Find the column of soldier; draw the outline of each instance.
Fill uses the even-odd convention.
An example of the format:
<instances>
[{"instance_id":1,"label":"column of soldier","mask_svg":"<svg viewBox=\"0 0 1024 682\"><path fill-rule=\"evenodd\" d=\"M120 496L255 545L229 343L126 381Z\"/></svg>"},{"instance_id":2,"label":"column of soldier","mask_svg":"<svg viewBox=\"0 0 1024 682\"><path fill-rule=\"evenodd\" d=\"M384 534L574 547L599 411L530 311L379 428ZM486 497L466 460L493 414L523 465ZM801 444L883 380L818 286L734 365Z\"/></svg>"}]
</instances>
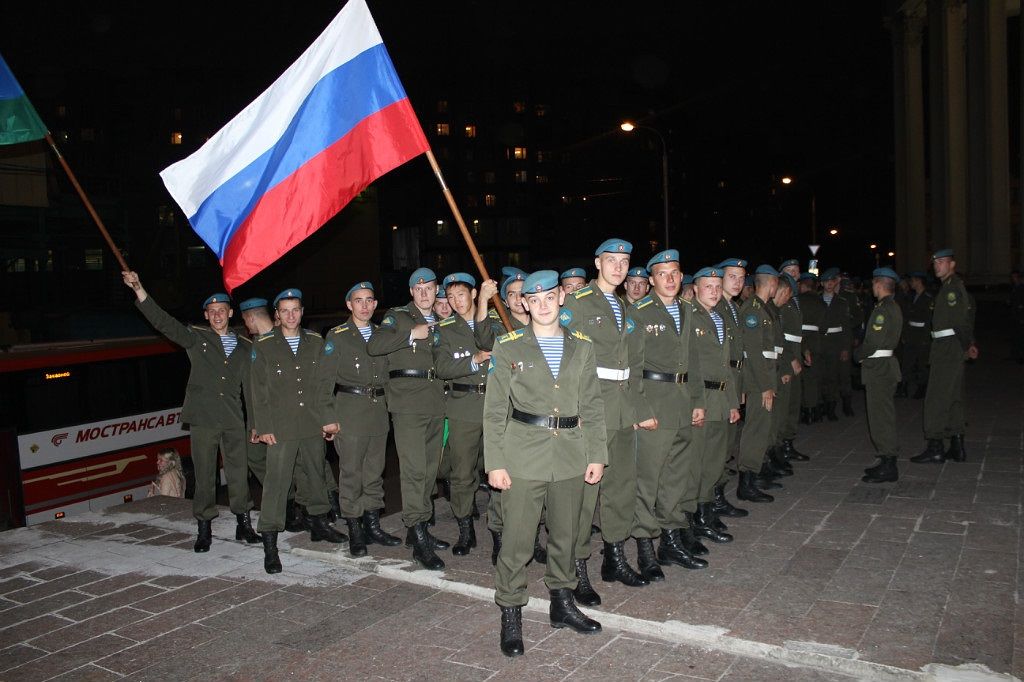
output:
<instances>
[{"instance_id":1,"label":"column of soldier","mask_svg":"<svg viewBox=\"0 0 1024 682\"><path fill-rule=\"evenodd\" d=\"M213 294L202 304L207 325L182 325L152 301L134 272L123 273L141 311L157 330L186 349L192 366L181 419L190 426L198 531L195 552L209 551L216 508L215 482L218 450L223 459L237 540L263 544L265 571L279 573L278 533L308 531L313 541L346 542L352 556L366 556L369 545L396 546L403 541L381 529L384 458L390 427L399 460L405 544L424 569L442 570L441 549L463 557L477 546L475 496L484 470L490 494L486 515L501 623L500 649L509 657L523 653L521 609L528 602L526 568L532 560L545 564L552 625L586 633L602 629L576 607L602 603L587 569L595 533L603 540L600 579L638 588L667 578L663 567L706 568L709 543L731 542L725 519L749 515L726 499L725 487L736 473L736 497L750 503L769 503L796 461L810 459L793 446L799 422L836 421L837 403L852 416L851 362L856 331L863 323L860 303L833 267L818 277L801 271L797 260L749 268L746 260L733 257L684 277L678 250L668 249L631 269L632 244L613 237L595 250L596 277L588 282L584 268L531 273L504 267L502 284L457 271L440 279L427 267L411 273L409 303L387 309L379 326L372 320L378 304L371 282L358 282L344 295L350 318L324 335L302 328L302 291L286 288L271 301L250 298L238 306L251 338L231 331L232 303L226 294ZM962 358L973 352L973 304L956 274L951 251L933 256L943 304L917 306L924 273L914 273L909 328L930 332L932 360L925 424L928 447L914 462L963 461ZM864 482L895 481L898 450L893 399L901 379L896 355L904 319L893 297L899 277L890 268L878 268L871 279L875 304L856 353L867 394L869 429L881 461L865 471ZM431 534L437 479L442 478L459 531L453 545ZM248 471L264 486L258 528L252 529ZM339 478L325 459L324 440L333 441L339 460ZM508 331L490 301L497 292L513 329ZM636 543L636 569L626 559L626 541ZM936 379L936 343L948 367ZM344 519L347 535L330 525Z\"/></svg>"}]
</instances>

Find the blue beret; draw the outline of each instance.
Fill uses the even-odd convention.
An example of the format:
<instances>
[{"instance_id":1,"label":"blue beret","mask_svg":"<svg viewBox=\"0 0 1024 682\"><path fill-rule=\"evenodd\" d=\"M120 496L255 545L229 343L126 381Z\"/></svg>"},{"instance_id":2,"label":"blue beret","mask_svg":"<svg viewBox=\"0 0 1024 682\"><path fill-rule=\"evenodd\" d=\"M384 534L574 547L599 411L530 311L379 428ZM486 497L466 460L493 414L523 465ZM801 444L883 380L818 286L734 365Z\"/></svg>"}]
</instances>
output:
<instances>
[{"instance_id":1,"label":"blue beret","mask_svg":"<svg viewBox=\"0 0 1024 682\"><path fill-rule=\"evenodd\" d=\"M439 288L436 295L436 299L446 300L447 296L446 292L443 288Z\"/></svg>"},{"instance_id":2,"label":"blue beret","mask_svg":"<svg viewBox=\"0 0 1024 682\"><path fill-rule=\"evenodd\" d=\"M291 288L283 291L276 296L273 301L273 306L276 308L279 302L283 299L290 299L292 298L302 300L302 294L301 290L295 288Z\"/></svg>"},{"instance_id":3,"label":"blue beret","mask_svg":"<svg viewBox=\"0 0 1024 682\"><path fill-rule=\"evenodd\" d=\"M724 274L722 270L714 266L710 267L705 267L697 271L693 276L693 280L699 279L705 277L709 277L722 278Z\"/></svg>"},{"instance_id":4,"label":"blue beret","mask_svg":"<svg viewBox=\"0 0 1024 682\"><path fill-rule=\"evenodd\" d=\"M636 267L632 268L627 272L627 277L640 277L645 278L649 277L649 273L645 268L641 266Z\"/></svg>"},{"instance_id":5,"label":"blue beret","mask_svg":"<svg viewBox=\"0 0 1024 682\"><path fill-rule=\"evenodd\" d=\"M799 281L811 280L816 281L818 276L810 272L802 272L799 277Z\"/></svg>"},{"instance_id":6,"label":"blue beret","mask_svg":"<svg viewBox=\"0 0 1024 682\"><path fill-rule=\"evenodd\" d=\"M820 279L823 282L838 278L840 276L840 272L838 268L833 267L826 270L821 274Z\"/></svg>"},{"instance_id":7,"label":"blue beret","mask_svg":"<svg viewBox=\"0 0 1024 682\"><path fill-rule=\"evenodd\" d=\"M471 275L464 272L457 272L447 275L443 280L442 287L446 290L449 285L456 283L461 283L469 285L472 289L476 287L476 279Z\"/></svg>"},{"instance_id":8,"label":"blue beret","mask_svg":"<svg viewBox=\"0 0 1024 682\"><path fill-rule=\"evenodd\" d=\"M684 274L682 281L682 285L686 285L693 284L694 280L694 275Z\"/></svg>"},{"instance_id":9,"label":"blue beret","mask_svg":"<svg viewBox=\"0 0 1024 682\"><path fill-rule=\"evenodd\" d=\"M432 281L436 281L437 278L434 272L428 268L422 267L415 270L411 275L409 279L409 286L412 287L420 283L427 283Z\"/></svg>"},{"instance_id":10,"label":"blue beret","mask_svg":"<svg viewBox=\"0 0 1024 682\"><path fill-rule=\"evenodd\" d=\"M528 273L520 268L512 266L502 266L501 271L503 277L509 277L513 275L520 274L525 278Z\"/></svg>"},{"instance_id":11,"label":"blue beret","mask_svg":"<svg viewBox=\"0 0 1024 682\"><path fill-rule=\"evenodd\" d=\"M766 264L762 264L757 267L755 271L755 275L767 275L777 277L779 276L779 272L775 270L772 266Z\"/></svg>"},{"instance_id":12,"label":"blue beret","mask_svg":"<svg viewBox=\"0 0 1024 682\"><path fill-rule=\"evenodd\" d=\"M574 277L580 277L586 279L586 273L584 269L577 267L573 267L561 273L560 279L564 279Z\"/></svg>"},{"instance_id":13,"label":"blue beret","mask_svg":"<svg viewBox=\"0 0 1024 682\"><path fill-rule=\"evenodd\" d=\"M781 281L785 282L789 286L794 296L798 290L797 280L787 273L780 273L779 277Z\"/></svg>"},{"instance_id":14,"label":"blue beret","mask_svg":"<svg viewBox=\"0 0 1024 682\"><path fill-rule=\"evenodd\" d=\"M945 257L954 258L954 253L953 249L946 248L935 251L932 256L932 260Z\"/></svg>"},{"instance_id":15,"label":"blue beret","mask_svg":"<svg viewBox=\"0 0 1024 682\"><path fill-rule=\"evenodd\" d=\"M746 268L748 264L747 260L736 258L729 258L713 267L720 268L733 267Z\"/></svg>"},{"instance_id":16,"label":"blue beret","mask_svg":"<svg viewBox=\"0 0 1024 682\"><path fill-rule=\"evenodd\" d=\"M515 281L525 281L527 274L524 272L519 272L509 275L503 282L500 289L500 295L503 300L507 298L508 288L509 284Z\"/></svg>"},{"instance_id":17,"label":"blue beret","mask_svg":"<svg viewBox=\"0 0 1024 682\"><path fill-rule=\"evenodd\" d=\"M892 279L896 282L900 281L899 275L892 269L888 267L881 267L873 270L872 275L873 278L882 277L886 277Z\"/></svg>"},{"instance_id":18,"label":"blue beret","mask_svg":"<svg viewBox=\"0 0 1024 682\"><path fill-rule=\"evenodd\" d=\"M633 247L630 242L617 238L612 238L603 242L595 251L595 255L599 255L606 252L617 253L631 254Z\"/></svg>"},{"instance_id":19,"label":"blue beret","mask_svg":"<svg viewBox=\"0 0 1024 682\"><path fill-rule=\"evenodd\" d=\"M266 299L260 298L250 298L241 302L239 306L240 312L244 312L255 308L266 307L268 303Z\"/></svg>"},{"instance_id":20,"label":"blue beret","mask_svg":"<svg viewBox=\"0 0 1024 682\"><path fill-rule=\"evenodd\" d=\"M356 284L350 288L346 294L345 299L347 301L351 299L352 295L356 292L360 290L368 290L374 293L374 288L371 282L367 281L363 281Z\"/></svg>"},{"instance_id":21,"label":"blue beret","mask_svg":"<svg viewBox=\"0 0 1024 682\"><path fill-rule=\"evenodd\" d=\"M230 297L225 293L217 293L210 296L204 301L203 306L204 311L211 303L224 303L231 304Z\"/></svg>"},{"instance_id":22,"label":"blue beret","mask_svg":"<svg viewBox=\"0 0 1024 682\"><path fill-rule=\"evenodd\" d=\"M556 288L559 282L559 277L557 272L552 270L539 270L527 276L524 282L522 293L525 295L541 293Z\"/></svg>"},{"instance_id":23,"label":"blue beret","mask_svg":"<svg viewBox=\"0 0 1024 682\"><path fill-rule=\"evenodd\" d=\"M785 260L781 263L778 269L781 272L785 268L789 266L795 266L799 267L800 263L798 259L793 258Z\"/></svg>"},{"instance_id":24,"label":"blue beret","mask_svg":"<svg viewBox=\"0 0 1024 682\"><path fill-rule=\"evenodd\" d=\"M907 274L907 278L919 278L923 280L928 278L927 272L919 271L913 271Z\"/></svg>"},{"instance_id":25,"label":"blue beret","mask_svg":"<svg viewBox=\"0 0 1024 682\"><path fill-rule=\"evenodd\" d=\"M680 263L679 251L675 249L668 249L654 255L647 263L647 269L650 270L655 264L662 263L673 262Z\"/></svg>"}]
</instances>

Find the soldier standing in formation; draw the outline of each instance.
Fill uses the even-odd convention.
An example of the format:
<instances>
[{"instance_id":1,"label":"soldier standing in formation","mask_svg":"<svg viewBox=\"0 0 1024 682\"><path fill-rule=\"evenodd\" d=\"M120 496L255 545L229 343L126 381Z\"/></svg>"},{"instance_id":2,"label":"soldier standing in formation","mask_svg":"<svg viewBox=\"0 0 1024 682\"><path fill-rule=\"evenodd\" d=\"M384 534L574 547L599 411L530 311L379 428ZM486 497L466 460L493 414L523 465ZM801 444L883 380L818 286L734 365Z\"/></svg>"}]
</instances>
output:
<instances>
[{"instance_id":1,"label":"soldier standing in formation","mask_svg":"<svg viewBox=\"0 0 1024 682\"><path fill-rule=\"evenodd\" d=\"M631 305L646 296L651 288L648 271L643 266L636 266L629 270L625 281L624 290L627 305Z\"/></svg>"},{"instance_id":2,"label":"soldier standing in formation","mask_svg":"<svg viewBox=\"0 0 1024 682\"><path fill-rule=\"evenodd\" d=\"M830 268L823 273L820 279L823 290L821 296L825 306L820 332L822 336L820 362L820 389L825 415L829 421L837 421L836 408L842 394L843 377L844 369L848 375L850 349L852 345L850 323L851 318L847 302L839 294L841 280L838 268Z\"/></svg>"},{"instance_id":3,"label":"soldier standing in formation","mask_svg":"<svg viewBox=\"0 0 1024 682\"><path fill-rule=\"evenodd\" d=\"M931 322L934 299L925 286L927 275L923 272L911 272L909 275L910 291L907 298L904 319L904 329L902 335L902 352L901 367L906 394L916 399L923 399L926 393L931 335Z\"/></svg>"}]
</instances>

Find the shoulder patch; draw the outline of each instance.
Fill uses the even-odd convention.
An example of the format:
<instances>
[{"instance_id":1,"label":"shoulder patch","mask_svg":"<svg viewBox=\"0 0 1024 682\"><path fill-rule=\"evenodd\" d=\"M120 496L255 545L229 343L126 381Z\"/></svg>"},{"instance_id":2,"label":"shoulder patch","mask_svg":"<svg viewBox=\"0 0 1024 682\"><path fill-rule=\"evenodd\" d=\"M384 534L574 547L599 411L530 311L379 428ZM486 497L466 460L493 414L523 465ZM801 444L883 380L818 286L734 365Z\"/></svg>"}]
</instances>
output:
<instances>
[{"instance_id":1,"label":"shoulder patch","mask_svg":"<svg viewBox=\"0 0 1024 682\"><path fill-rule=\"evenodd\" d=\"M338 334L347 332L349 330L348 323L344 323L334 327L330 330L329 330L328 334Z\"/></svg>"},{"instance_id":2,"label":"shoulder patch","mask_svg":"<svg viewBox=\"0 0 1024 682\"><path fill-rule=\"evenodd\" d=\"M652 297L649 295L637 301L633 304L636 309L641 309L647 306L652 304L654 301Z\"/></svg>"},{"instance_id":3,"label":"shoulder patch","mask_svg":"<svg viewBox=\"0 0 1024 682\"><path fill-rule=\"evenodd\" d=\"M879 314L875 317L874 324L877 325L881 325L883 324L885 319L883 314Z\"/></svg>"},{"instance_id":4,"label":"shoulder patch","mask_svg":"<svg viewBox=\"0 0 1024 682\"><path fill-rule=\"evenodd\" d=\"M269 331L262 334L257 338L256 342L262 342L268 339L273 337L274 333L273 331Z\"/></svg>"},{"instance_id":5,"label":"shoulder patch","mask_svg":"<svg viewBox=\"0 0 1024 682\"><path fill-rule=\"evenodd\" d=\"M380 327L394 327L396 323L396 319L393 314L389 314L384 317L381 323Z\"/></svg>"},{"instance_id":6,"label":"shoulder patch","mask_svg":"<svg viewBox=\"0 0 1024 682\"><path fill-rule=\"evenodd\" d=\"M578 300L593 293L593 286L589 285L580 289L573 293L574 299Z\"/></svg>"},{"instance_id":7,"label":"shoulder patch","mask_svg":"<svg viewBox=\"0 0 1024 682\"><path fill-rule=\"evenodd\" d=\"M759 326L759 319L757 315L753 314L749 314L744 320L745 326L752 329Z\"/></svg>"},{"instance_id":8,"label":"shoulder patch","mask_svg":"<svg viewBox=\"0 0 1024 682\"><path fill-rule=\"evenodd\" d=\"M453 317L446 318L439 323L439 326L442 327L449 326L455 323L458 318L451 316Z\"/></svg>"},{"instance_id":9,"label":"shoulder patch","mask_svg":"<svg viewBox=\"0 0 1024 682\"><path fill-rule=\"evenodd\" d=\"M571 336L582 341L588 342L592 342L591 338L578 330L572 332Z\"/></svg>"},{"instance_id":10,"label":"shoulder patch","mask_svg":"<svg viewBox=\"0 0 1024 682\"><path fill-rule=\"evenodd\" d=\"M440 343L440 333L437 331L433 331L431 338L432 346L437 347Z\"/></svg>"},{"instance_id":11,"label":"shoulder patch","mask_svg":"<svg viewBox=\"0 0 1024 682\"><path fill-rule=\"evenodd\" d=\"M627 334L631 334L635 329L636 325L633 319L627 316L625 323L625 330Z\"/></svg>"},{"instance_id":12,"label":"shoulder patch","mask_svg":"<svg viewBox=\"0 0 1024 682\"><path fill-rule=\"evenodd\" d=\"M949 306L953 306L957 304L957 296L955 292L951 291L947 293L947 302Z\"/></svg>"},{"instance_id":13,"label":"shoulder patch","mask_svg":"<svg viewBox=\"0 0 1024 682\"><path fill-rule=\"evenodd\" d=\"M755 309L758 309L762 307L761 303L756 299L751 302L751 307Z\"/></svg>"},{"instance_id":14,"label":"shoulder patch","mask_svg":"<svg viewBox=\"0 0 1024 682\"><path fill-rule=\"evenodd\" d=\"M522 331L513 331L502 335L496 340L501 344L521 338L525 335Z\"/></svg>"},{"instance_id":15,"label":"shoulder patch","mask_svg":"<svg viewBox=\"0 0 1024 682\"><path fill-rule=\"evenodd\" d=\"M500 320L500 316L498 312L495 308L490 308L488 311L488 318L495 320Z\"/></svg>"},{"instance_id":16,"label":"shoulder patch","mask_svg":"<svg viewBox=\"0 0 1024 682\"><path fill-rule=\"evenodd\" d=\"M333 351L335 347L331 341L327 341L324 345L323 350L324 355L330 355Z\"/></svg>"},{"instance_id":17,"label":"shoulder patch","mask_svg":"<svg viewBox=\"0 0 1024 682\"><path fill-rule=\"evenodd\" d=\"M391 311L398 312L408 312L408 306L398 306L392 308Z\"/></svg>"},{"instance_id":18,"label":"shoulder patch","mask_svg":"<svg viewBox=\"0 0 1024 682\"><path fill-rule=\"evenodd\" d=\"M243 334L237 334L236 336L239 341L243 341L247 343L252 344L252 339L247 336Z\"/></svg>"},{"instance_id":19,"label":"shoulder patch","mask_svg":"<svg viewBox=\"0 0 1024 682\"><path fill-rule=\"evenodd\" d=\"M189 328L196 331L210 331L210 327L208 326L204 327L204 326L193 324L189 324Z\"/></svg>"},{"instance_id":20,"label":"shoulder patch","mask_svg":"<svg viewBox=\"0 0 1024 682\"><path fill-rule=\"evenodd\" d=\"M307 329L303 329L304 333L307 335L313 336L317 338L322 338L321 334L318 333L314 331Z\"/></svg>"},{"instance_id":21,"label":"shoulder patch","mask_svg":"<svg viewBox=\"0 0 1024 682\"><path fill-rule=\"evenodd\" d=\"M559 315L559 321L562 326L568 326L571 322L573 318L573 314L571 310L563 308Z\"/></svg>"},{"instance_id":22,"label":"shoulder patch","mask_svg":"<svg viewBox=\"0 0 1024 682\"><path fill-rule=\"evenodd\" d=\"M492 357L489 361L487 369L487 373L490 374L494 372L495 366L493 359Z\"/></svg>"}]
</instances>

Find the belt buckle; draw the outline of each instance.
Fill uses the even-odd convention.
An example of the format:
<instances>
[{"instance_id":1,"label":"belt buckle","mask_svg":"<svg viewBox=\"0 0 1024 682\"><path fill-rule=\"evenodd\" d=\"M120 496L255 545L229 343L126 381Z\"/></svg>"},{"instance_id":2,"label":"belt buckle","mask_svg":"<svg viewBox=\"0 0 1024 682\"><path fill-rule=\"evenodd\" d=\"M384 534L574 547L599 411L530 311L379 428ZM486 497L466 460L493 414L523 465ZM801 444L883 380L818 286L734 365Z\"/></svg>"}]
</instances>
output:
<instances>
[{"instance_id":1,"label":"belt buckle","mask_svg":"<svg viewBox=\"0 0 1024 682\"><path fill-rule=\"evenodd\" d=\"M429 380L434 380L436 377L436 370L435 368L431 368L426 371L426 378Z\"/></svg>"},{"instance_id":2,"label":"belt buckle","mask_svg":"<svg viewBox=\"0 0 1024 682\"><path fill-rule=\"evenodd\" d=\"M559 418L554 416L548 416L548 424L547 428L551 430L559 430L558 422Z\"/></svg>"},{"instance_id":3,"label":"belt buckle","mask_svg":"<svg viewBox=\"0 0 1024 682\"><path fill-rule=\"evenodd\" d=\"M719 387L717 390L724 392L726 389L726 382L719 382Z\"/></svg>"},{"instance_id":4,"label":"belt buckle","mask_svg":"<svg viewBox=\"0 0 1024 682\"><path fill-rule=\"evenodd\" d=\"M483 384L477 384L475 388L475 392L480 395L486 394L485 393L485 385Z\"/></svg>"}]
</instances>

